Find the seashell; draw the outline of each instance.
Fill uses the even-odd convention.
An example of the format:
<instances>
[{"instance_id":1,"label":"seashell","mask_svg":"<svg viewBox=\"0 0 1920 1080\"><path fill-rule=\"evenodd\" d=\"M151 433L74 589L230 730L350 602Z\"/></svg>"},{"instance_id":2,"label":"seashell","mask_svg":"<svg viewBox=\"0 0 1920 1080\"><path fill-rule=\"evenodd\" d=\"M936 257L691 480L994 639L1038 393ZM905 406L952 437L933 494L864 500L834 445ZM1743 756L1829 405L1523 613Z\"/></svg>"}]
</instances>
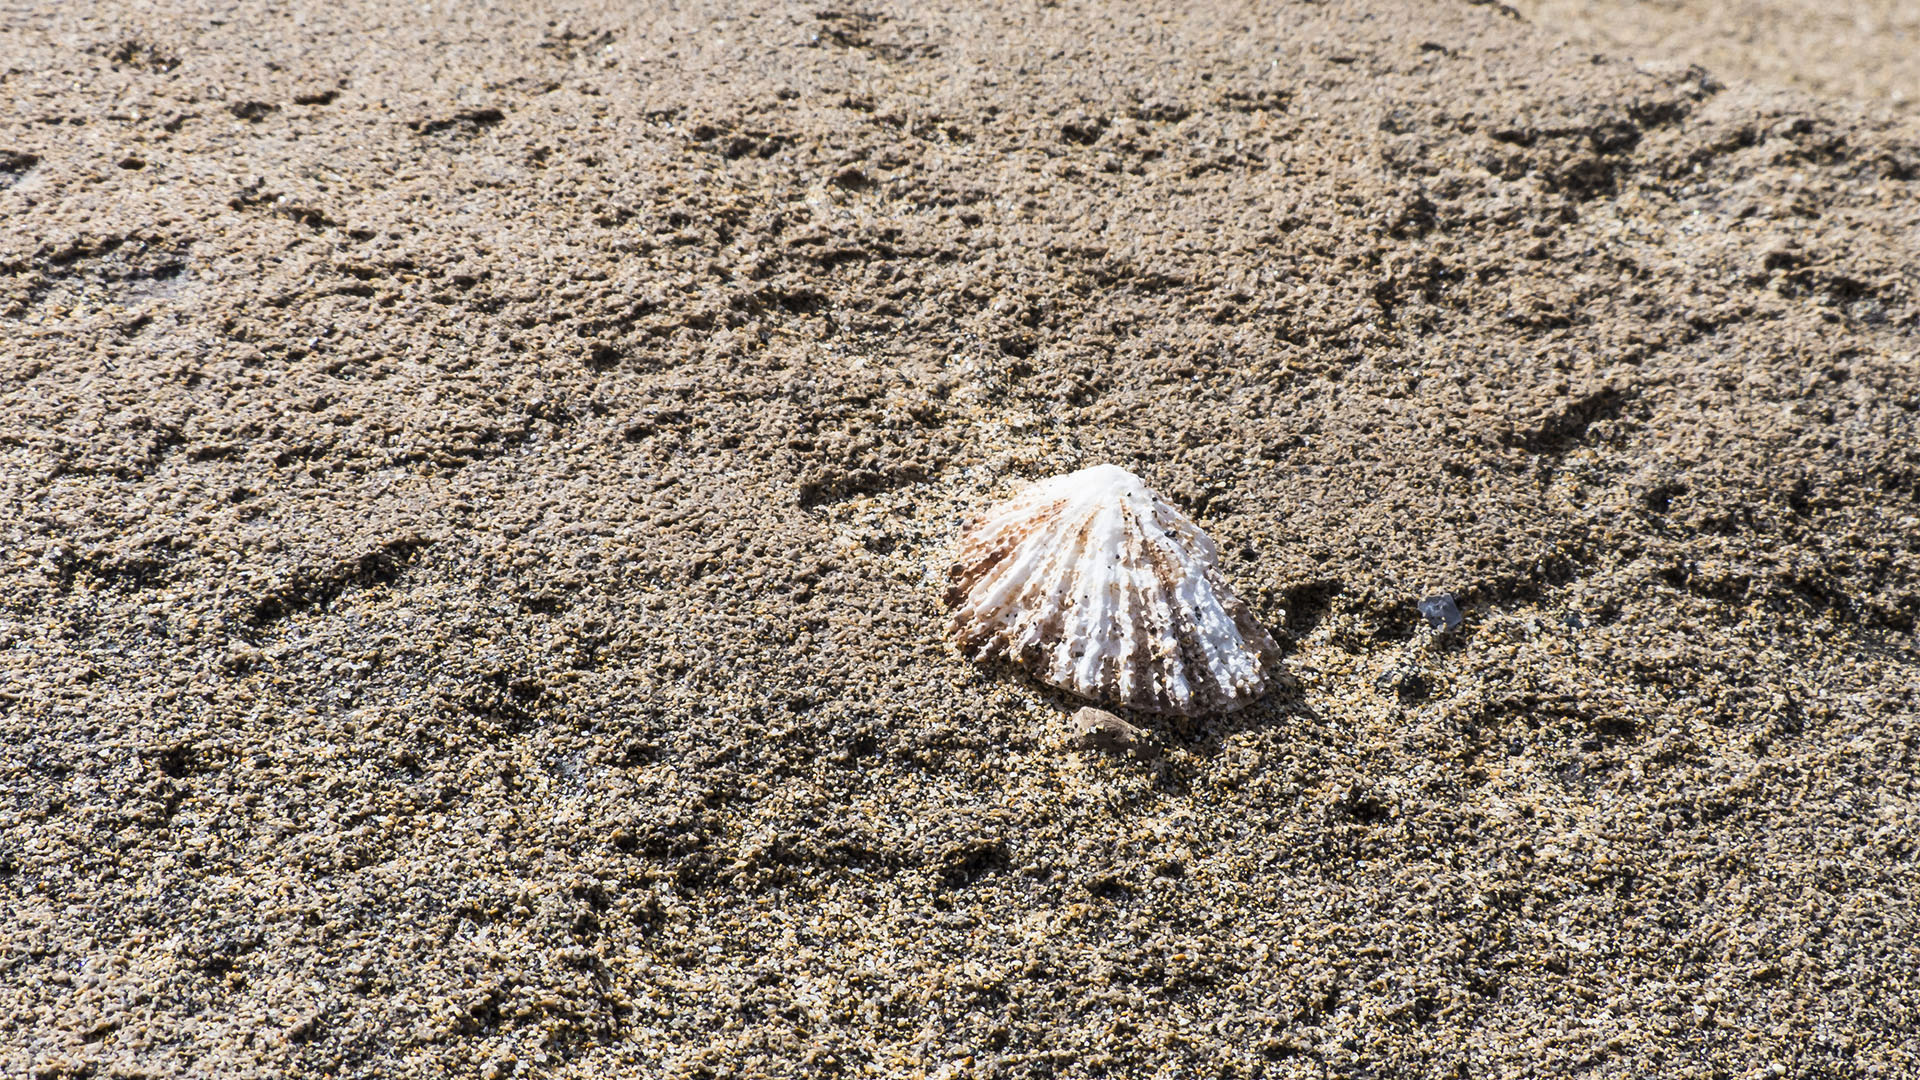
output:
<instances>
[{"instance_id":1,"label":"seashell","mask_svg":"<svg viewBox=\"0 0 1920 1080\"><path fill-rule=\"evenodd\" d=\"M1106 704L1185 715L1235 710L1265 693L1278 649L1217 572L1217 547L1189 518L1159 498L1136 476L1114 465L1101 465L1041 481L989 511L959 543L950 572L948 635L975 660L1011 658L1045 683Z\"/></svg>"}]
</instances>

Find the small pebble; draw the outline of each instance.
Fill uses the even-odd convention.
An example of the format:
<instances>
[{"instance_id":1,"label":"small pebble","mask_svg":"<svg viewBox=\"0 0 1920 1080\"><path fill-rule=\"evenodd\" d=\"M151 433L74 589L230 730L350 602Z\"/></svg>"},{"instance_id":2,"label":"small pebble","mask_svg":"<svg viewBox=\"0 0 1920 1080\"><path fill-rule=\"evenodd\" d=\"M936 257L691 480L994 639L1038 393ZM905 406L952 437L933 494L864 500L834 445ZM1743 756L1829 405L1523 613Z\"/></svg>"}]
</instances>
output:
<instances>
[{"instance_id":1,"label":"small pebble","mask_svg":"<svg viewBox=\"0 0 1920 1080\"><path fill-rule=\"evenodd\" d=\"M1403 704L1416 704L1426 700L1430 693L1430 687L1423 675L1416 669L1396 666L1385 672L1375 680L1374 687L1382 693L1392 693Z\"/></svg>"},{"instance_id":2,"label":"small pebble","mask_svg":"<svg viewBox=\"0 0 1920 1080\"><path fill-rule=\"evenodd\" d=\"M1074 736L1069 745L1074 750L1133 751L1144 753L1151 751L1151 740L1147 732L1104 710L1089 706L1079 709L1071 719Z\"/></svg>"},{"instance_id":3,"label":"small pebble","mask_svg":"<svg viewBox=\"0 0 1920 1080\"><path fill-rule=\"evenodd\" d=\"M1463 618L1454 598L1450 593L1441 593L1418 601L1418 609L1435 631L1444 632L1456 629L1461 625Z\"/></svg>"}]
</instances>

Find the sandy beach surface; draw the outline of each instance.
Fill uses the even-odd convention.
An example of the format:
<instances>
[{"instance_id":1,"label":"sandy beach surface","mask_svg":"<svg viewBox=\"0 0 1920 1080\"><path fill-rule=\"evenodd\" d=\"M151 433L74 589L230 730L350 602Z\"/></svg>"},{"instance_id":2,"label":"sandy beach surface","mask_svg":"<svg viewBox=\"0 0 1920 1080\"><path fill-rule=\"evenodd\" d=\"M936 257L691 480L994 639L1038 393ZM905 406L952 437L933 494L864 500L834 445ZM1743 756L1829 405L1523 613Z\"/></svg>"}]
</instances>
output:
<instances>
[{"instance_id":1,"label":"sandy beach surface","mask_svg":"<svg viewBox=\"0 0 1920 1080\"><path fill-rule=\"evenodd\" d=\"M1682 58L1708 67L1719 77L1803 90L1826 97L1847 99L1873 113L1920 120L1920 7L1909 0L1513 0L1511 7L1554 39L1616 56L1656 59Z\"/></svg>"},{"instance_id":2,"label":"sandy beach surface","mask_svg":"<svg viewBox=\"0 0 1920 1080\"><path fill-rule=\"evenodd\" d=\"M0 1074L54 1080L148 1077L1910 1077L1920 1073L1920 726L1920 131L1907 111L1752 82L1671 56L1616 58L1489 2L843 4L9 3L0 24ZM1280 642L1290 686L1225 717L1126 716L1147 735L1124 749L1075 749L1071 698L945 645L946 550L973 514L1034 478L1106 461L1134 470L1219 542L1222 572ZM1415 603L1451 593L1465 621L1437 633Z\"/></svg>"}]
</instances>

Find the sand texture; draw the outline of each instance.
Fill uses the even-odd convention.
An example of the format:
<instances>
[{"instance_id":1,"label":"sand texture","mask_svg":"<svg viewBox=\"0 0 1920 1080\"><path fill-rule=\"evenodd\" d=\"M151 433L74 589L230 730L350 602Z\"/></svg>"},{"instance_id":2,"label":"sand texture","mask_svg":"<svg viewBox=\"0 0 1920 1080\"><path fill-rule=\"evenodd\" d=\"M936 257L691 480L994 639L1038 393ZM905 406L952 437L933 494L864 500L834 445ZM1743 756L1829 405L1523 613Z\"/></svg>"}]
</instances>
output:
<instances>
[{"instance_id":1,"label":"sand texture","mask_svg":"<svg viewBox=\"0 0 1920 1080\"><path fill-rule=\"evenodd\" d=\"M1920 119L1920 5L1910 0L1512 0L1511 7L1554 38L1612 55L1648 58L1682 58L1709 66L1719 77L1806 90L1824 96L1850 99L1870 110Z\"/></svg>"},{"instance_id":2,"label":"sand texture","mask_svg":"<svg viewBox=\"0 0 1920 1080\"><path fill-rule=\"evenodd\" d=\"M1666 62L1597 58L1491 3L1354 0L1332 3L749 4L5 3L0 24L0 1076L119 1077L1910 1077L1920 1073L1920 803L1920 131L1909 121ZM1035 478L1105 461L1132 469L1219 542L1222 575L1280 641L1291 686L1222 719L1124 716L1143 733L1082 750L1072 700L1007 667L970 664L941 640L947 547L975 513ZM1415 602L1453 594L1465 622L1436 634Z\"/></svg>"}]
</instances>

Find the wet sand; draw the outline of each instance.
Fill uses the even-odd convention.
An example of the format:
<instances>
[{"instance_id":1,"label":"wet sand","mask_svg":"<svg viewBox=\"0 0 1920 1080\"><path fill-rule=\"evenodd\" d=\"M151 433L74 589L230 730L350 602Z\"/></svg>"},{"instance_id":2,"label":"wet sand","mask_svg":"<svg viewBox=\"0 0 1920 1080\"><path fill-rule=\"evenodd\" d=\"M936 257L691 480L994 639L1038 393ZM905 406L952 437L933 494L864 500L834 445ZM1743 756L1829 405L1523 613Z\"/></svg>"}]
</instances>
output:
<instances>
[{"instance_id":1,"label":"wet sand","mask_svg":"<svg viewBox=\"0 0 1920 1080\"><path fill-rule=\"evenodd\" d=\"M1908 1076L1920 1069L1914 712L1920 707L1920 131L1909 121L1660 59L1606 60L1487 4L1342 4L861 6L12 5L0 22L0 1073L48 1078L163 1076ZM1151 748L1075 750L1075 700L954 655L940 637L946 547L972 514L1029 479L1106 460L1137 472L1219 541L1224 576L1280 640L1295 688L1204 721L1130 714ZM1438 634L1415 603L1453 594L1465 622Z\"/></svg>"}]
</instances>

